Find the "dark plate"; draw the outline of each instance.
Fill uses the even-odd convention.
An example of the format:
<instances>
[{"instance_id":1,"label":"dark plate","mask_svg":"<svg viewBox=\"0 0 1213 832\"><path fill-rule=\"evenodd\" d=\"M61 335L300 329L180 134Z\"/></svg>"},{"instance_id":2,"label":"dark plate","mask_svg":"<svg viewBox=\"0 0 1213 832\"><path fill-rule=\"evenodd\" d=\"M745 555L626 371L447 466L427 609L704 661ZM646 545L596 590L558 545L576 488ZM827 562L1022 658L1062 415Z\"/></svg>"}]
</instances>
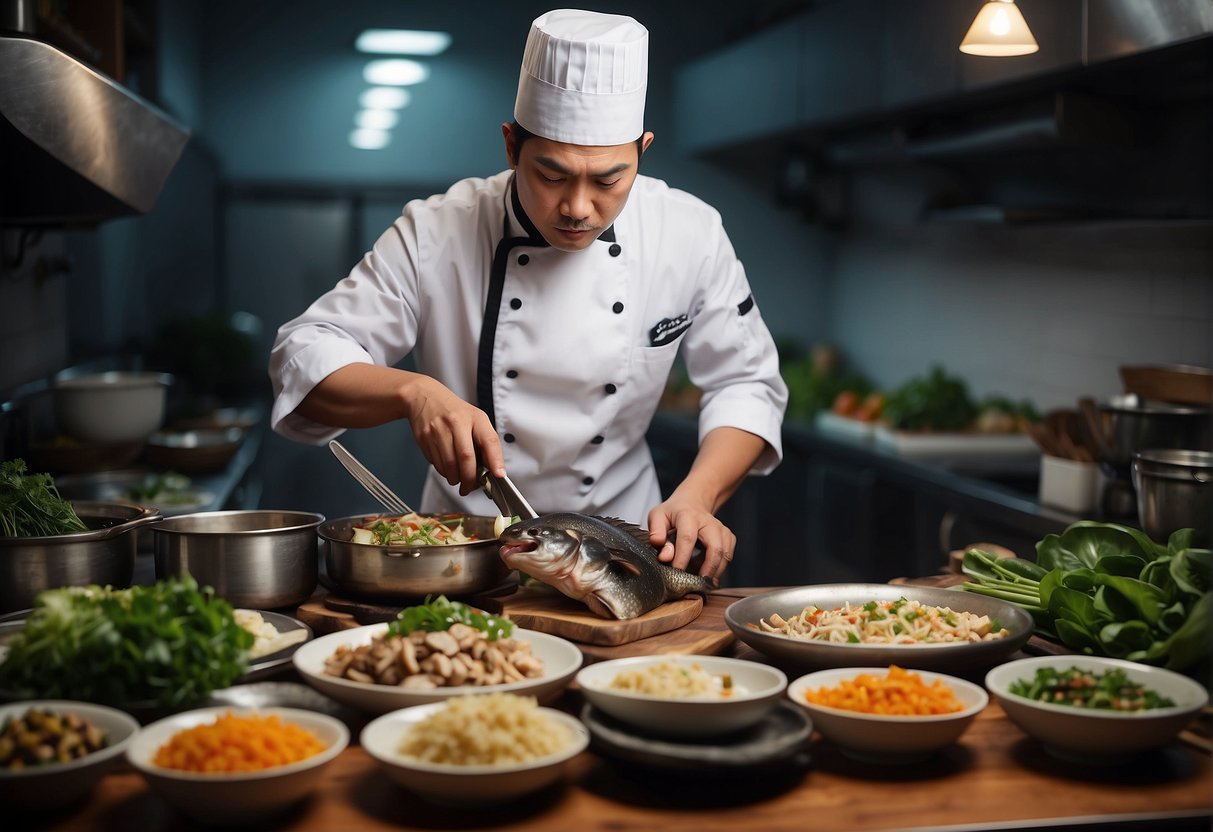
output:
<instances>
[{"instance_id":1,"label":"dark plate","mask_svg":"<svg viewBox=\"0 0 1213 832\"><path fill-rule=\"evenodd\" d=\"M586 703L579 716L590 731L594 748L604 755L640 765L679 771L714 771L756 767L783 762L806 750L812 727L807 713L790 702L782 701L756 725L730 735L702 740L674 740L649 736Z\"/></svg>"},{"instance_id":2,"label":"dark plate","mask_svg":"<svg viewBox=\"0 0 1213 832\"><path fill-rule=\"evenodd\" d=\"M888 584L828 584L778 590L736 601L725 610L726 623L738 638L759 652L800 667L815 669L897 665L902 667L949 673L990 668L1007 660L1029 640L1034 626L1032 616L1020 607L992 598L958 590ZM860 605L872 601L894 601L902 597L925 604L985 615L997 620L1010 632L1007 638L979 642L899 645L881 644L847 644L800 640L754 629L760 621L775 612L786 618L800 613L811 604L824 609L835 609L847 602Z\"/></svg>"}]
</instances>

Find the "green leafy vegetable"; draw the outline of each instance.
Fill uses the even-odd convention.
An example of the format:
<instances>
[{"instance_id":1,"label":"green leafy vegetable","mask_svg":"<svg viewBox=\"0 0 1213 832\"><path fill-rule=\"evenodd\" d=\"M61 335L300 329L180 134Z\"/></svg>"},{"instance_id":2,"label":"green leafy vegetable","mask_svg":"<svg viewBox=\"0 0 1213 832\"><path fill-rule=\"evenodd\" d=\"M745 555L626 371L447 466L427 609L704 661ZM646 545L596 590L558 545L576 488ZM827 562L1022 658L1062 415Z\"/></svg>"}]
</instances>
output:
<instances>
[{"instance_id":1,"label":"green leafy vegetable","mask_svg":"<svg viewBox=\"0 0 1213 832\"><path fill-rule=\"evenodd\" d=\"M448 630L454 623L461 623L486 633L488 639L492 641L512 635L514 624L509 619L480 611L461 602L448 600L444 595L435 598L427 596L424 604L405 608L397 616L396 620L389 623L388 635L406 635L417 630L430 632Z\"/></svg>"},{"instance_id":2,"label":"green leafy vegetable","mask_svg":"<svg viewBox=\"0 0 1213 832\"><path fill-rule=\"evenodd\" d=\"M966 384L961 378L949 376L941 366L935 365L927 376L913 378L889 394L884 407L883 416L894 428L902 430L962 430L970 426L979 411L970 395Z\"/></svg>"},{"instance_id":3,"label":"green leafy vegetable","mask_svg":"<svg viewBox=\"0 0 1213 832\"><path fill-rule=\"evenodd\" d=\"M1002 559L977 548L965 552L963 570L971 580L960 589L1002 599L1024 608L1033 615L1036 632L1079 651L1186 670L1210 661L1210 550L1189 548L1193 530L1185 529L1172 534L1166 545L1158 544L1138 529L1114 523L1080 521L1068 527L1061 535L1049 535L1037 543L1037 563L1015 559Z\"/></svg>"},{"instance_id":4,"label":"green leafy vegetable","mask_svg":"<svg viewBox=\"0 0 1213 832\"><path fill-rule=\"evenodd\" d=\"M1071 667L1060 672L1051 667L1039 667L1031 680L1018 679L1009 686L1010 693L1042 702L1099 710L1136 711L1175 706L1173 701L1129 679L1126 671L1117 667L1102 674Z\"/></svg>"},{"instance_id":5,"label":"green leafy vegetable","mask_svg":"<svg viewBox=\"0 0 1213 832\"><path fill-rule=\"evenodd\" d=\"M28 474L25 461L19 458L0 463L0 537L31 537L52 536L87 531L87 527L76 514L70 502L60 496L49 474Z\"/></svg>"},{"instance_id":6,"label":"green leafy vegetable","mask_svg":"<svg viewBox=\"0 0 1213 832\"><path fill-rule=\"evenodd\" d=\"M254 636L236 623L230 603L215 596L209 587L200 589L193 577L184 577L121 590L97 586L54 589L40 593L22 631L9 644L9 653L0 666L0 689L26 697L76 699L114 705L147 702L163 707L177 707L203 701L212 691L229 686L245 673Z\"/></svg>"}]
</instances>

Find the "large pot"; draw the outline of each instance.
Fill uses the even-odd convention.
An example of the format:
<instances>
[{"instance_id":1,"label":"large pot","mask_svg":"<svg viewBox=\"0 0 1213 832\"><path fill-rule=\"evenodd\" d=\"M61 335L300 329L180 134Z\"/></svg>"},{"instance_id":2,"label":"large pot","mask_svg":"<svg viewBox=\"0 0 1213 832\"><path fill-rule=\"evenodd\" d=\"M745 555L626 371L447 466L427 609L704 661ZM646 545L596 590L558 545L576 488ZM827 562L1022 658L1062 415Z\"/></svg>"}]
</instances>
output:
<instances>
[{"instance_id":1,"label":"large pot","mask_svg":"<svg viewBox=\"0 0 1213 832\"><path fill-rule=\"evenodd\" d=\"M59 379L54 384L55 413L59 431L84 443L123 443L144 441L161 426L164 420L167 391L174 378L169 373L110 371L101 373L71 376Z\"/></svg>"},{"instance_id":2,"label":"large pot","mask_svg":"<svg viewBox=\"0 0 1213 832\"><path fill-rule=\"evenodd\" d=\"M419 546L361 544L352 542L353 528L367 520L367 515L330 520L319 527L328 580L336 590L358 596L391 600L419 599L429 595L465 596L483 592L502 585L511 571L498 556L499 543L493 530L495 517L467 516L463 526L467 533L478 538L474 543Z\"/></svg>"},{"instance_id":3,"label":"large pot","mask_svg":"<svg viewBox=\"0 0 1213 832\"><path fill-rule=\"evenodd\" d=\"M1155 541L1165 543L1173 531L1185 528L1194 528L1193 546L1206 548L1210 545L1213 520L1213 453L1200 450L1144 450L1135 455L1132 471L1141 528Z\"/></svg>"},{"instance_id":4,"label":"large pot","mask_svg":"<svg viewBox=\"0 0 1213 832\"><path fill-rule=\"evenodd\" d=\"M1210 408L1143 401L1134 396L1125 396L1099 405L1104 429L1098 438L1103 461L1123 470L1127 470L1137 452L1146 450L1169 449L1213 450L1213 423Z\"/></svg>"},{"instance_id":5,"label":"large pot","mask_svg":"<svg viewBox=\"0 0 1213 832\"><path fill-rule=\"evenodd\" d=\"M316 527L326 519L320 513L268 510L239 510L194 513L168 518L152 528L155 575L159 579L190 574L200 585L213 587L215 593L237 608L270 609L298 605L311 596L318 583L318 554Z\"/></svg>"},{"instance_id":6,"label":"large pot","mask_svg":"<svg viewBox=\"0 0 1213 832\"><path fill-rule=\"evenodd\" d=\"M119 588L128 587L132 583L137 547L136 529L162 519L159 511L123 502L73 501L72 506L89 531L53 536L13 538L0 536L0 611L6 612L31 608L38 594L44 590L66 586L109 585Z\"/></svg>"}]
</instances>

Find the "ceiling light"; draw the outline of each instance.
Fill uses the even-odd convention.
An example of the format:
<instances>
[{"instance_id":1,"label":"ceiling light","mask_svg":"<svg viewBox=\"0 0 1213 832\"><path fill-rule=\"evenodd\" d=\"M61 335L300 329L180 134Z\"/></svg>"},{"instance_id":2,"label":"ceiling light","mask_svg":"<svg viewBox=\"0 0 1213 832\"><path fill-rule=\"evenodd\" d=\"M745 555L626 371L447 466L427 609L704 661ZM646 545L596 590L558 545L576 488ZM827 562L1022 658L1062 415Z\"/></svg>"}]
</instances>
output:
<instances>
[{"instance_id":1,"label":"ceiling light","mask_svg":"<svg viewBox=\"0 0 1213 832\"><path fill-rule=\"evenodd\" d=\"M983 56L1015 56L1031 54L1038 51L1039 47L1029 28L1025 19L1013 0L988 0L978 13L968 31L959 48L964 53Z\"/></svg>"},{"instance_id":2,"label":"ceiling light","mask_svg":"<svg viewBox=\"0 0 1213 832\"><path fill-rule=\"evenodd\" d=\"M375 150L384 148L390 141L390 133L384 130L361 128L356 128L349 133L349 145L359 149Z\"/></svg>"},{"instance_id":3,"label":"ceiling light","mask_svg":"<svg viewBox=\"0 0 1213 832\"><path fill-rule=\"evenodd\" d=\"M433 56L441 53L450 45L452 38L448 32L394 29L367 29L358 36L355 46L359 51L367 53L413 55Z\"/></svg>"},{"instance_id":4,"label":"ceiling light","mask_svg":"<svg viewBox=\"0 0 1213 832\"><path fill-rule=\"evenodd\" d=\"M429 69L425 64L409 59L380 59L369 62L364 68L363 76L367 83L374 85L405 86L420 83L426 80L429 75Z\"/></svg>"},{"instance_id":5,"label":"ceiling light","mask_svg":"<svg viewBox=\"0 0 1213 832\"><path fill-rule=\"evenodd\" d=\"M356 114L355 121L357 127L376 130L390 130L399 122L399 116L396 110L386 109L363 109Z\"/></svg>"},{"instance_id":6,"label":"ceiling light","mask_svg":"<svg viewBox=\"0 0 1213 832\"><path fill-rule=\"evenodd\" d=\"M384 109L395 110L404 108L409 102L411 95L407 89L400 87L372 87L362 92L359 99L360 106L366 109Z\"/></svg>"}]
</instances>

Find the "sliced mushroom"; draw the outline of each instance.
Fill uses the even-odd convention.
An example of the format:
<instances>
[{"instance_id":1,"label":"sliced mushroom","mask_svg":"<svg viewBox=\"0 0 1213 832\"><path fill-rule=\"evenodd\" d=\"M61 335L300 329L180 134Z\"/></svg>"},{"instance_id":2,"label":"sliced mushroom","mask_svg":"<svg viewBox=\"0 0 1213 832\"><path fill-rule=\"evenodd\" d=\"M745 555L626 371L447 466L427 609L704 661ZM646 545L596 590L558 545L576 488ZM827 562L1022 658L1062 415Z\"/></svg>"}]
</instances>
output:
<instances>
[{"instance_id":1,"label":"sliced mushroom","mask_svg":"<svg viewBox=\"0 0 1213 832\"><path fill-rule=\"evenodd\" d=\"M434 650L443 654L448 657L454 655L460 651L459 642L448 632L442 631L426 633L425 643Z\"/></svg>"}]
</instances>

